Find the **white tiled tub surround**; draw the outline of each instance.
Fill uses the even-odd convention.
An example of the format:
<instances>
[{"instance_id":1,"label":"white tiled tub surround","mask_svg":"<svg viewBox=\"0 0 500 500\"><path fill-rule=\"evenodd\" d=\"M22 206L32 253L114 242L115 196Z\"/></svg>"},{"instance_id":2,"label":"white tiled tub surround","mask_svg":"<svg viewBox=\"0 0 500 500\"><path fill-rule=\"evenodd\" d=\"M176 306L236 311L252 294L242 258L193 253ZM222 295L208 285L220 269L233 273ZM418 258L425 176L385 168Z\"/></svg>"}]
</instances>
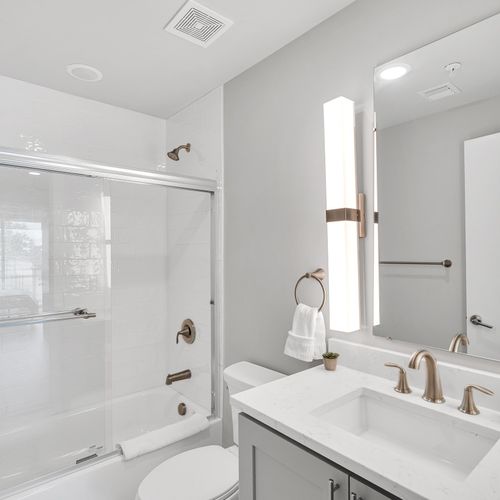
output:
<instances>
[{"instance_id":1,"label":"white tiled tub surround","mask_svg":"<svg viewBox=\"0 0 500 500\"><path fill-rule=\"evenodd\" d=\"M419 390L403 395L394 392L394 381L345 367L340 362L336 372L329 372L319 366L233 396L231 400L234 406L256 419L316 452L405 500L469 500L477 498L500 498L500 472L498 466L500 458L500 413L484 409L480 415L470 416L459 412L457 408L460 401L450 398L443 404L432 404L423 400ZM437 468L417 454L401 454L384 441L375 444L332 424L326 419L321 418L322 408L354 392L367 389L379 393L385 398L393 398L415 408L415 413L429 417L429 412L438 412L440 421L451 418L454 426L480 425L483 432L491 437L493 446L489 452L463 474L446 473L448 464L444 462ZM401 429L406 423L400 420L393 424L398 426L398 432L412 432L411 428ZM432 446L441 444L430 441L429 446L432 454ZM430 436L417 436L412 439L425 439Z\"/></svg>"},{"instance_id":2,"label":"white tiled tub surround","mask_svg":"<svg viewBox=\"0 0 500 500\"><path fill-rule=\"evenodd\" d=\"M165 120L61 92L8 77L0 76L0 149L4 147L27 151L82 159L137 170L163 172L166 160Z\"/></svg>"},{"instance_id":3,"label":"white tiled tub surround","mask_svg":"<svg viewBox=\"0 0 500 500\"><path fill-rule=\"evenodd\" d=\"M211 261L212 254L211 241L211 194L183 190L169 189L167 197L167 249L166 258L167 278L165 282L167 294L167 329L166 365L171 373L191 368L192 379L175 383L175 389L210 412L212 404L211 392L212 388L212 313L211 296L212 272ZM181 337L176 345L176 336L184 319L192 319L196 328L196 341L192 344L185 343Z\"/></svg>"},{"instance_id":4,"label":"white tiled tub surround","mask_svg":"<svg viewBox=\"0 0 500 500\"><path fill-rule=\"evenodd\" d=\"M168 188L112 181L108 184L111 214L110 218L111 286L111 320L112 340L110 346L111 363L109 367L112 381L111 394L116 397L160 386L164 381L168 369L167 352L175 347L168 339L167 320L169 312L167 301L167 241L168 235L167 206Z\"/></svg>"},{"instance_id":5,"label":"white tiled tub surround","mask_svg":"<svg viewBox=\"0 0 500 500\"><path fill-rule=\"evenodd\" d=\"M191 153L181 152L181 159L177 162L167 159L165 165L165 172L172 175L185 175L204 178L215 179L221 182L223 173L223 151L222 124L223 88L219 87L166 120L167 151L187 142L191 143Z\"/></svg>"},{"instance_id":6,"label":"white tiled tub surround","mask_svg":"<svg viewBox=\"0 0 500 500\"><path fill-rule=\"evenodd\" d=\"M217 253L211 256L214 264L213 285L213 297L215 301L213 309L216 343L213 347L213 359L218 360L218 366L211 366L214 379L218 381L217 386L212 389L216 392L215 406L222 409L224 388L221 374L224 367L223 356L223 246L224 242L223 223L224 142L223 133L223 86L215 89L166 120L166 137L167 151L187 142L191 143L191 153L181 152L181 160L177 162L166 159L164 172L171 175L185 175L215 180L218 186L213 201L212 250ZM205 244L201 224L206 216L206 201L193 201L194 196L185 197L172 191L173 195L169 199L169 226L175 234L169 235L169 248L173 249L173 255L179 254L185 243L186 232L181 235L176 227L184 220L196 236L194 241L186 249L187 253L194 255L201 260L190 263L183 258L179 259L169 278L169 306L172 313L169 317L169 331L176 331L185 315L200 315L201 336L193 346L188 346L181 341L179 348L171 355L176 359L168 360L180 369L184 369L187 354L191 351L199 352L202 343L206 342L206 302L199 303L199 291L205 279L204 270L200 273L200 263L208 257L208 249ZM175 287L179 287L178 292L184 296L194 287L182 276L196 277L200 280L196 286L197 292L193 297L192 306L182 314L173 306L179 302L175 295ZM195 375L195 384L180 383L176 385L182 393L187 388L196 392L208 381L203 381L201 386ZM207 351L200 357L196 356L195 364L205 372L208 368ZM195 394L188 393L190 398L196 398Z\"/></svg>"},{"instance_id":7,"label":"white tiled tub surround","mask_svg":"<svg viewBox=\"0 0 500 500\"><path fill-rule=\"evenodd\" d=\"M211 327L211 236L221 240L221 231L212 233L209 195L134 184L95 180L100 186L105 185L103 200L111 206L112 217L100 238L104 285L111 285L111 292L106 299L92 300L86 298L86 305L98 312L100 318L112 317L105 334L77 336L83 343L78 349L78 357L90 353L97 342L101 342L96 363L66 363L73 373L78 367L83 389L78 391L84 398L75 400L74 377L62 377L61 382L68 388L68 405L61 407L56 418L83 414L87 404L97 408L123 397L140 397L151 390L163 390L166 372L189 368L193 369L193 380L178 382L173 388L206 411L211 409L211 372L212 368ZM130 169L212 178L222 185L222 88L217 89L169 120L168 134L165 120L70 95L28 83L0 76L1 99L0 148L78 158ZM54 324L47 328L44 342L39 335L0 335L0 355L9 356L10 362L1 365L12 373L13 353L17 348L19 358L29 353L29 371L24 370L16 386L11 388L8 407L0 401L0 416L12 415L14 422L26 409L26 402L33 406L29 418L22 418L28 432L37 433L39 418L48 423L38 409L48 397L47 386L58 377L55 370L52 377L43 354L50 329L58 329L53 338L64 335L71 343L77 339L67 327ZM103 499L125 499L137 487L125 488L127 482L139 481L159 461L184 449L183 443L125 464L113 457L108 463L92 466L44 486L40 490L48 489L47 498L65 498L69 487L81 492L81 498L88 498L84 491L103 491ZM89 412L87 422L98 422L93 441L105 441L111 450L116 442L111 429L116 427L116 413ZM166 137L173 143L193 142L192 154L166 171ZM182 319L192 318L198 329L198 338L194 345L175 344L175 336ZM206 436L189 438L187 447L220 442L220 421L216 421ZM113 494L104 483L98 489L95 481L107 481L105 473L115 474L117 489ZM215 271L221 270L222 251L219 244ZM217 196L218 216L221 221L221 197ZM0 432L14 431L15 426L4 427ZM137 472L137 477L124 473L123 469ZM47 370L48 377L40 377L40 370ZM149 418L144 418L144 426L152 425ZM25 175L34 182L41 178ZM103 365L106 356L113 362ZM216 308L221 309L221 302L216 300ZM221 296L217 287L215 297ZM168 266L176 266L169 273Z\"/></svg>"}]
</instances>

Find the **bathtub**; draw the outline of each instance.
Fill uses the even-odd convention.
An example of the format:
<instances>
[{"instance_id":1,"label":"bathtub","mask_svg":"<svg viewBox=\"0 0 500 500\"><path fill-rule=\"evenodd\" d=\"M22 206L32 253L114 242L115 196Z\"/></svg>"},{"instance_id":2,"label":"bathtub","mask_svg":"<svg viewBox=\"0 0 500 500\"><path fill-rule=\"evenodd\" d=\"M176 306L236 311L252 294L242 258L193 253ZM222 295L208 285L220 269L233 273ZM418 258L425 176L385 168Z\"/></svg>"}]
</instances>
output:
<instances>
[{"instance_id":1,"label":"bathtub","mask_svg":"<svg viewBox=\"0 0 500 500\"><path fill-rule=\"evenodd\" d=\"M126 462L117 448L118 443L183 419L177 412L178 403L183 402L187 405L187 415L197 412L206 416L207 411L188 400L170 387L163 387L114 399L104 404L52 417L0 433L0 499L61 500L134 500L138 485L148 472L157 465L171 456L195 447L221 443L221 421L216 418L210 419L210 425L207 430L164 448ZM44 458L41 465L39 457L42 452Z\"/></svg>"}]
</instances>

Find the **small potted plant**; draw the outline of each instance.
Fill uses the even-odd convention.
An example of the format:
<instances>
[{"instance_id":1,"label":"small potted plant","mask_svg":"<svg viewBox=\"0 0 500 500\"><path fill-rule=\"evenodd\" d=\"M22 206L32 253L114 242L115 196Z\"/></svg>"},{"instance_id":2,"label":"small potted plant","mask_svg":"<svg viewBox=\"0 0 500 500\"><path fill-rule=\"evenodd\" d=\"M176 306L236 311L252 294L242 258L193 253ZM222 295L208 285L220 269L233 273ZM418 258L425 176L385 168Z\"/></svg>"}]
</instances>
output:
<instances>
[{"instance_id":1,"label":"small potted plant","mask_svg":"<svg viewBox=\"0 0 500 500\"><path fill-rule=\"evenodd\" d=\"M322 355L325 369L329 371L335 371L337 366L337 360L340 354L331 352L327 352Z\"/></svg>"}]
</instances>

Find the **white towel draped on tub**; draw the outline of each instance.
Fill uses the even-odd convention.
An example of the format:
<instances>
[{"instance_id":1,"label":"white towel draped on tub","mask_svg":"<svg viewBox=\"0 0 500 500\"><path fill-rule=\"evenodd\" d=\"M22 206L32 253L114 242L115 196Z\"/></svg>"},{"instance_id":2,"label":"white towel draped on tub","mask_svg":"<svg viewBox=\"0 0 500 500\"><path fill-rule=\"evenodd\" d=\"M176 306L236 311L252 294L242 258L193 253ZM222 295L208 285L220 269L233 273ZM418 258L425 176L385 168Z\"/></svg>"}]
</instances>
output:
<instances>
[{"instance_id":1,"label":"white towel draped on tub","mask_svg":"<svg viewBox=\"0 0 500 500\"><path fill-rule=\"evenodd\" d=\"M123 442L119 444L124 456L125 460L129 460L169 445L198 433L208 428L209 424L207 418L195 413L194 414L180 421Z\"/></svg>"},{"instance_id":2,"label":"white towel draped on tub","mask_svg":"<svg viewBox=\"0 0 500 500\"><path fill-rule=\"evenodd\" d=\"M302 304L298 304L294 314L292 329L288 333L284 353L289 356L296 358L303 361L309 362L315 359L321 359L326 347L326 332L323 314L316 308Z\"/></svg>"}]
</instances>

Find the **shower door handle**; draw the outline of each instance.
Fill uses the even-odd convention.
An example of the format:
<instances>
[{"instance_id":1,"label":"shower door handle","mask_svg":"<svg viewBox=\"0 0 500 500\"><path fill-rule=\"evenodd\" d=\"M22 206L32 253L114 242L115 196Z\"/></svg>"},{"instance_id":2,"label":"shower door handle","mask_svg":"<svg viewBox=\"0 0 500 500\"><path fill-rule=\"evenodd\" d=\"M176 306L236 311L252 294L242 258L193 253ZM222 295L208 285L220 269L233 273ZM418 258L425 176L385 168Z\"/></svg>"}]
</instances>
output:
<instances>
[{"instance_id":1,"label":"shower door handle","mask_svg":"<svg viewBox=\"0 0 500 500\"><path fill-rule=\"evenodd\" d=\"M74 319L88 319L96 317L96 313L90 312L85 308L77 308L67 311L53 312L49 312L30 315L18 316L10 316L0 317L0 327L4 327L28 325L43 323L63 321Z\"/></svg>"},{"instance_id":2,"label":"shower door handle","mask_svg":"<svg viewBox=\"0 0 500 500\"><path fill-rule=\"evenodd\" d=\"M493 329L493 326L482 322L482 320L481 316L477 315L472 315L470 319L470 321L473 325L478 326L480 326L489 329Z\"/></svg>"}]
</instances>

